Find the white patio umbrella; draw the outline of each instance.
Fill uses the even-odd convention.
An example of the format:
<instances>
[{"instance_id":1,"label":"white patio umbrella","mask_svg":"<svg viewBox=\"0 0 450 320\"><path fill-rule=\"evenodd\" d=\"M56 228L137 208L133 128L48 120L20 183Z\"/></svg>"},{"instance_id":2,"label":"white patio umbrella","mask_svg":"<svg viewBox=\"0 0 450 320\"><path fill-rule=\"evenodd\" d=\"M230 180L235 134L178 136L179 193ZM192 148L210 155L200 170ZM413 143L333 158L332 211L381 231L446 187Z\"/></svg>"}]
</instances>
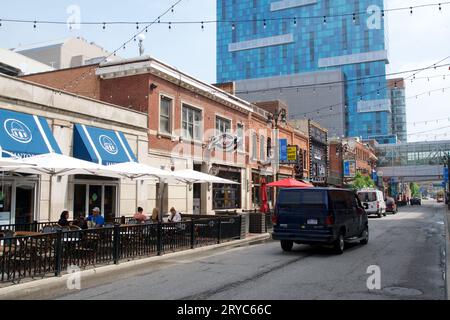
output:
<instances>
[{"instance_id":1,"label":"white patio umbrella","mask_svg":"<svg viewBox=\"0 0 450 320\"><path fill-rule=\"evenodd\" d=\"M204 173L190 169L182 170L172 172L172 178L186 183L207 183L228 184L239 184L239 183L212 175Z\"/></svg>"},{"instance_id":2,"label":"white patio umbrella","mask_svg":"<svg viewBox=\"0 0 450 320\"><path fill-rule=\"evenodd\" d=\"M25 164L21 159L11 158L6 158L0 157L0 171L4 171L2 170L8 171L7 169L10 167L29 167L34 165L29 164Z\"/></svg>"},{"instance_id":3,"label":"white patio umbrella","mask_svg":"<svg viewBox=\"0 0 450 320\"><path fill-rule=\"evenodd\" d=\"M27 167L19 166L4 167L7 171L11 171L34 174L47 174L55 176L80 174L97 175L112 177L116 178L120 176L115 172L108 170L106 166L101 165L91 162L56 153L48 153L30 157L22 160L22 164L31 165Z\"/></svg>"},{"instance_id":4,"label":"white patio umbrella","mask_svg":"<svg viewBox=\"0 0 450 320\"><path fill-rule=\"evenodd\" d=\"M124 177L131 179L144 179L153 178L158 179L171 178L171 172L169 171L154 167L144 164L136 162L126 162L122 163L106 166L107 169L112 171Z\"/></svg>"}]
</instances>

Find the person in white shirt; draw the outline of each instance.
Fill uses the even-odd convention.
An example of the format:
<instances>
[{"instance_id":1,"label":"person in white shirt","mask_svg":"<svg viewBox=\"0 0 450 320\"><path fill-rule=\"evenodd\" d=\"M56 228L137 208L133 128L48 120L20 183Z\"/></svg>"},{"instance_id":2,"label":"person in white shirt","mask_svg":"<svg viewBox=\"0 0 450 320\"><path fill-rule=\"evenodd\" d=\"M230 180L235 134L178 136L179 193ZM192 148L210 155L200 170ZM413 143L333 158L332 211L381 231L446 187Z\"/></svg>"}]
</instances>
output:
<instances>
[{"instance_id":1,"label":"person in white shirt","mask_svg":"<svg viewBox=\"0 0 450 320\"><path fill-rule=\"evenodd\" d=\"M178 212L173 206L170 210L171 214L169 217L168 222L180 222L182 220L180 212Z\"/></svg>"}]
</instances>

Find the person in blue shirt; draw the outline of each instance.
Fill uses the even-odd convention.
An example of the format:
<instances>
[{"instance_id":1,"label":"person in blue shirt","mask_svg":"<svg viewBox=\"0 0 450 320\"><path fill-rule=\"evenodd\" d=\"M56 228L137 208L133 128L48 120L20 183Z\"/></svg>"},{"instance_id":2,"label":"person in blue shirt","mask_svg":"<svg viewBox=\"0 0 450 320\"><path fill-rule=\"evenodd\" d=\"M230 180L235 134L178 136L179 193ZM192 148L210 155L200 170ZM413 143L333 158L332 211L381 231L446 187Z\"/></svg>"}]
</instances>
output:
<instances>
[{"instance_id":1,"label":"person in blue shirt","mask_svg":"<svg viewBox=\"0 0 450 320\"><path fill-rule=\"evenodd\" d=\"M91 215L85 220L89 221L93 221L95 223L95 227L98 228L103 227L104 223L104 219L101 215L100 213L100 209L98 207L94 207L92 211L92 215Z\"/></svg>"}]
</instances>

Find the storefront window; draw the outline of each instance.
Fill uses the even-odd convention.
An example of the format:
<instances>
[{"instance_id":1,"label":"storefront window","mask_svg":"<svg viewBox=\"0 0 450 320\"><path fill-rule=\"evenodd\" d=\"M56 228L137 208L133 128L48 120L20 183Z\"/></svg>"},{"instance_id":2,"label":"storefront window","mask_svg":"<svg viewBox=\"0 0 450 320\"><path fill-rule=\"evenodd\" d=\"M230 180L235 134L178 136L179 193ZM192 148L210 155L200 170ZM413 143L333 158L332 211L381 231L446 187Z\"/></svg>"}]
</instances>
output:
<instances>
[{"instance_id":1,"label":"storefront window","mask_svg":"<svg viewBox=\"0 0 450 320\"><path fill-rule=\"evenodd\" d=\"M216 135L222 134L230 132L231 128L231 122L230 120L219 117L216 117Z\"/></svg>"},{"instance_id":2,"label":"storefront window","mask_svg":"<svg viewBox=\"0 0 450 320\"><path fill-rule=\"evenodd\" d=\"M3 225L10 224L11 218L11 211L12 189L12 185L9 183L1 183L0 188L0 225Z\"/></svg>"},{"instance_id":3,"label":"storefront window","mask_svg":"<svg viewBox=\"0 0 450 320\"><path fill-rule=\"evenodd\" d=\"M213 210L224 209L234 209L241 208L241 185L239 184L232 185L220 184L213 184ZM237 172L223 171L221 170L217 176L223 178L237 182L241 184L241 173Z\"/></svg>"}]
</instances>

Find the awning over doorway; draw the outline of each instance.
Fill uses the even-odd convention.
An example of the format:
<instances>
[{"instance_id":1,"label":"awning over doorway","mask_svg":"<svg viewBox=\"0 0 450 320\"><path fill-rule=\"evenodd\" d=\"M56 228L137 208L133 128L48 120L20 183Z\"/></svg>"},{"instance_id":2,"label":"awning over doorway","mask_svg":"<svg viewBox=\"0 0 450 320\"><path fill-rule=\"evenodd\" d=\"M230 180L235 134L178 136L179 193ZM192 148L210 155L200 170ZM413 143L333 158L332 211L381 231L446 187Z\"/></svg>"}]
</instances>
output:
<instances>
[{"instance_id":1,"label":"awning over doorway","mask_svg":"<svg viewBox=\"0 0 450 320\"><path fill-rule=\"evenodd\" d=\"M52 152L61 154L61 151L55 139L47 122L44 118L33 115L8 110L0 109L0 149L2 154L0 156L7 157L15 156L23 158Z\"/></svg>"},{"instance_id":2,"label":"awning over doorway","mask_svg":"<svg viewBox=\"0 0 450 320\"><path fill-rule=\"evenodd\" d=\"M109 165L119 163L137 161L136 157L132 151L123 133L118 131L108 130L79 124L75 124L74 131L74 139L73 156L80 159L89 161L105 165Z\"/></svg>"}]
</instances>

